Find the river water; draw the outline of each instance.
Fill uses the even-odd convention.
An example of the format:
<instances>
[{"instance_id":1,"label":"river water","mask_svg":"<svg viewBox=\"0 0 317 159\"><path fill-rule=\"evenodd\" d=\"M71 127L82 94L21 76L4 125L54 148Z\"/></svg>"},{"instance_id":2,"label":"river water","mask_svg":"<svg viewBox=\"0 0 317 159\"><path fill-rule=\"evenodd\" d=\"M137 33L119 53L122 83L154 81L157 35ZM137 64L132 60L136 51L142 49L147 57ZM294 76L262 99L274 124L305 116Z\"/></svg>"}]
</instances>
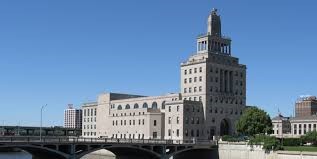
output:
<instances>
[{"instance_id":1,"label":"river water","mask_svg":"<svg viewBox=\"0 0 317 159\"><path fill-rule=\"evenodd\" d=\"M25 152L0 152L0 159L32 159L32 156L29 154ZM115 157L111 156L107 156L96 153L97 154L93 154L88 156L85 156L81 159L115 159Z\"/></svg>"}]
</instances>

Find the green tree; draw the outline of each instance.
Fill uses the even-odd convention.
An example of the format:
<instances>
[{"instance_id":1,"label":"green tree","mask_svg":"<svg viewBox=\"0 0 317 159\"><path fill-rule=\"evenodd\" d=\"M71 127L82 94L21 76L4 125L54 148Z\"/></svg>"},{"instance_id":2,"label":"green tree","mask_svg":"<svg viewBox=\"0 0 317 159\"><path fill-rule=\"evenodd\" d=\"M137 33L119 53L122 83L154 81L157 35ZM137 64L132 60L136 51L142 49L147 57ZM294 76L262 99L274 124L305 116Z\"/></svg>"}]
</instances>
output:
<instances>
[{"instance_id":1,"label":"green tree","mask_svg":"<svg viewBox=\"0 0 317 159\"><path fill-rule=\"evenodd\" d=\"M263 134L267 133L268 134L272 133L272 122L270 116L263 110L256 107L250 107L246 109L243 114L240 118L236 124L237 132L244 135L253 136L257 134Z\"/></svg>"},{"instance_id":2,"label":"green tree","mask_svg":"<svg viewBox=\"0 0 317 159\"><path fill-rule=\"evenodd\" d=\"M317 145L317 132L315 131L311 131L313 132L309 132L305 135L301 137L304 142L308 143L312 143L313 145Z\"/></svg>"}]
</instances>

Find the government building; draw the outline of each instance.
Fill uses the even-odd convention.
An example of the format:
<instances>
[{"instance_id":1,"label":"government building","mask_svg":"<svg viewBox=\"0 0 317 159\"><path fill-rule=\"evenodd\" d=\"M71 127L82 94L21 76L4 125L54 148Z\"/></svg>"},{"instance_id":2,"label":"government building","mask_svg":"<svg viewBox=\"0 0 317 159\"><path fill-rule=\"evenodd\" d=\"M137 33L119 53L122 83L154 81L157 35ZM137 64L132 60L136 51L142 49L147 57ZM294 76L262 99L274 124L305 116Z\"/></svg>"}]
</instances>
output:
<instances>
[{"instance_id":1,"label":"government building","mask_svg":"<svg viewBox=\"0 0 317 159\"><path fill-rule=\"evenodd\" d=\"M212 139L216 136L235 134L235 122L238 120L246 106L246 66L239 63L239 59L232 56L231 39L222 35L221 20L215 8L208 17L207 22L207 33L197 36L197 49L196 53L180 64L181 76L180 86L181 90L177 93L170 93L160 96L148 96L127 94L109 93L100 94L96 102L83 104L82 108L83 112L83 136L95 138L100 137L134 139L151 139L186 140Z\"/></svg>"},{"instance_id":2,"label":"government building","mask_svg":"<svg viewBox=\"0 0 317 159\"><path fill-rule=\"evenodd\" d=\"M295 106L295 117L285 117L280 114L276 117L272 119L273 127L273 134L271 135L275 136L279 138L298 138L308 133L308 132L317 131L317 97L315 96L302 96L296 101Z\"/></svg>"}]
</instances>

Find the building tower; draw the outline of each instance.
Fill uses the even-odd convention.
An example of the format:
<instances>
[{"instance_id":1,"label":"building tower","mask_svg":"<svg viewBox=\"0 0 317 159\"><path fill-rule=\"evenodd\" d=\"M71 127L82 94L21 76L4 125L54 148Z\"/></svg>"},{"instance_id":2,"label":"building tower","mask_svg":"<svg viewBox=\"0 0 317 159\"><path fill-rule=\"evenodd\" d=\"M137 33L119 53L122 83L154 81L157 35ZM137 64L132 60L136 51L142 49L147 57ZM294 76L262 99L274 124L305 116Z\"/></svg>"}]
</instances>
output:
<instances>
[{"instance_id":1,"label":"building tower","mask_svg":"<svg viewBox=\"0 0 317 159\"><path fill-rule=\"evenodd\" d=\"M181 91L185 100L201 101L203 105L205 124L204 128L205 136L209 138L216 135L223 135L235 133L235 123L238 119L246 105L246 66L239 63L239 59L231 55L231 39L222 35L221 26L221 19L216 9L213 9L208 18L207 29L207 33L204 34L197 37L197 52L186 61L181 64Z\"/></svg>"},{"instance_id":2,"label":"building tower","mask_svg":"<svg viewBox=\"0 0 317 159\"><path fill-rule=\"evenodd\" d=\"M68 104L68 108L64 110L64 127L67 128L72 128L81 129L82 127L82 111L81 109L77 109L73 108L73 104Z\"/></svg>"}]
</instances>

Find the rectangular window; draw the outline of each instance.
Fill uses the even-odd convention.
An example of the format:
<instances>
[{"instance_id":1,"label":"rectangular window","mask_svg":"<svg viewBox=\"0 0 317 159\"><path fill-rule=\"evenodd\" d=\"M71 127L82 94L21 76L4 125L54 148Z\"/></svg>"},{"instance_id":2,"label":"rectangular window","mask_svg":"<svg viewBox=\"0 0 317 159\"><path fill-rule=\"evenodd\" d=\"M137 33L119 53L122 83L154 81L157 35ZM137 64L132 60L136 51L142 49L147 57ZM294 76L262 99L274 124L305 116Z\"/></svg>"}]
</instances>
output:
<instances>
[{"instance_id":1,"label":"rectangular window","mask_svg":"<svg viewBox=\"0 0 317 159\"><path fill-rule=\"evenodd\" d=\"M154 126L158 125L157 124L157 121L155 119L154 121Z\"/></svg>"},{"instance_id":2,"label":"rectangular window","mask_svg":"<svg viewBox=\"0 0 317 159\"><path fill-rule=\"evenodd\" d=\"M178 138L179 136L179 129L177 129L176 134Z\"/></svg>"},{"instance_id":3,"label":"rectangular window","mask_svg":"<svg viewBox=\"0 0 317 159\"><path fill-rule=\"evenodd\" d=\"M171 129L168 129L168 136L171 136Z\"/></svg>"},{"instance_id":4,"label":"rectangular window","mask_svg":"<svg viewBox=\"0 0 317 159\"><path fill-rule=\"evenodd\" d=\"M157 132L153 132L153 138L156 139L157 137Z\"/></svg>"}]
</instances>

